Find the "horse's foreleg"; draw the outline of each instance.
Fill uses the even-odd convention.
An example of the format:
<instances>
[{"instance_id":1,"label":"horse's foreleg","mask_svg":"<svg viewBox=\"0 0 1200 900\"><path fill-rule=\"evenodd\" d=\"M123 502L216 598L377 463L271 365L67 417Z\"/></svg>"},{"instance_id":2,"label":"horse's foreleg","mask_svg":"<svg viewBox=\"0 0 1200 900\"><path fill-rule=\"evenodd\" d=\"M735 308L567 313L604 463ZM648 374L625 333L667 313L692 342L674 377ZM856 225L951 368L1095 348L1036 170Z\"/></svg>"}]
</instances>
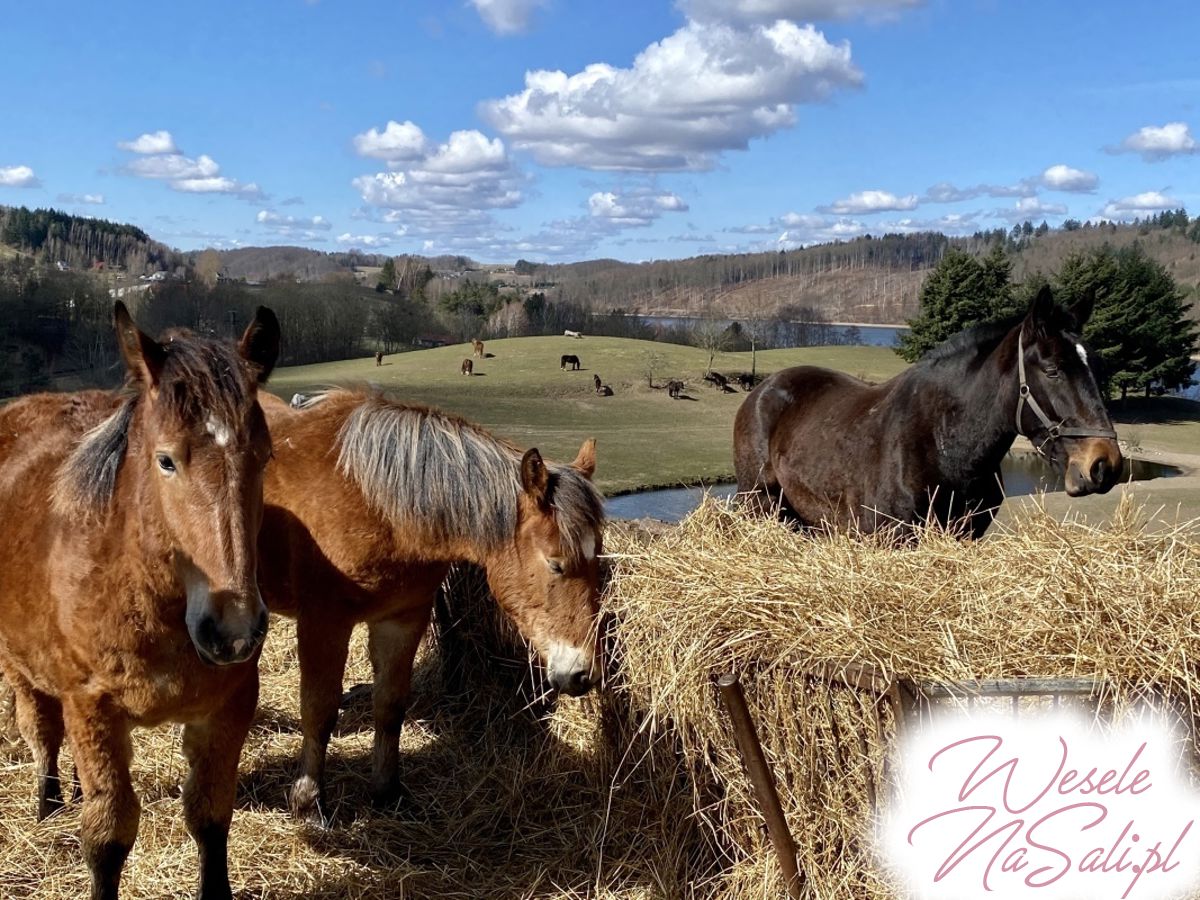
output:
<instances>
[{"instance_id":1,"label":"horse's foreleg","mask_svg":"<svg viewBox=\"0 0 1200 900\"><path fill-rule=\"evenodd\" d=\"M229 900L232 896L228 875L227 844L235 798L238 760L255 711L258 693L258 674L254 663L249 663L250 669L244 682L222 707L215 711L207 721L188 723L183 730L182 750L189 765L189 773L183 789L183 805L186 825L198 847L200 872L197 900Z\"/></svg>"},{"instance_id":2,"label":"horse's foreleg","mask_svg":"<svg viewBox=\"0 0 1200 900\"><path fill-rule=\"evenodd\" d=\"M372 773L372 799L377 806L385 807L394 805L400 797L401 789L399 777L399 739L409 699L413 666L419 643L428 626L432 605L432 601L416 614L372 623L369 627L369 647L374 676L373 705L375 728Z\"/></svg>"},{"instance_id":3,"label":"horse's foreleg","mask_svg":"<svg viewBox=\"0 0 1200 900\"><path fill-rule=\"evenodd\" d=\"M298 622L298 651L301 670L300 684L303 739L301 753L300 774L292 788L290 799L291 810L296 817L323 825L327 823L324 806L324 772L328 744L336 724L342 693L342 681L353 623L348 621L333 621L320 616L308 616L302 609Z\"/></svg>"},{"instance_id":4,"label":"horse's foreleg","mask_svg":"<svg viewBox=\"0 0 1200 900\"><path fill-rule=\"evenodd\" d=\"M38 817L39 822L63 806L63 802L58 763L64 733L63 712L59 700L35 689L24 677L14 672L6 672L7 678L13 689L18 730L32 753L38 779Z\"/></svg>"},{"instance_id":5,"label":"horse's foreleg","mask_svg":"<svg viewBox=\"0 0 1200 900\"><path fill-rule=\"evenodd\" d=\"M91 874L91 900L117 900L122 868L136 838L141 807L131 785L129 767L132 756L129 723L124 714L105 699L83 698L72 695L63 699L64 719L84 793L81 821L82 850Z\"/></svg>"}]
</instances>

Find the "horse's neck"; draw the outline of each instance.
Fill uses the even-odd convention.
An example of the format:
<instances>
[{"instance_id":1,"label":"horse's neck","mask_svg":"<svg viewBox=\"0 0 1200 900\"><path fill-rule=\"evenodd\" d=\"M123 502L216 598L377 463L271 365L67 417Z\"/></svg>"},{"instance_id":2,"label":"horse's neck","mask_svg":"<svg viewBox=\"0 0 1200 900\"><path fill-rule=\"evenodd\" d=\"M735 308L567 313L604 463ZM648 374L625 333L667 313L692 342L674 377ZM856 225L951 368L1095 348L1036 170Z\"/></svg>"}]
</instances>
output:
<instances>
[{"instance_id":1,"label":"horse's neck","mask_svg":"<svg viewBox=\"0 0 1200 900\"><path fill-rule=\"evenodd\" d=\"M1011 447L1017 435L1014 424L1014 414L1017 395L1017 376L1015 370L1015 337L1011 332L985 355L969 350L945 361L946 369L932 389L942 394L946 405L955 414L939 416L931 425L932 436L938 451L939 459L949 475L965 479L986 476L999 467L1001 460Z\"/></svg>"}]
</instances>

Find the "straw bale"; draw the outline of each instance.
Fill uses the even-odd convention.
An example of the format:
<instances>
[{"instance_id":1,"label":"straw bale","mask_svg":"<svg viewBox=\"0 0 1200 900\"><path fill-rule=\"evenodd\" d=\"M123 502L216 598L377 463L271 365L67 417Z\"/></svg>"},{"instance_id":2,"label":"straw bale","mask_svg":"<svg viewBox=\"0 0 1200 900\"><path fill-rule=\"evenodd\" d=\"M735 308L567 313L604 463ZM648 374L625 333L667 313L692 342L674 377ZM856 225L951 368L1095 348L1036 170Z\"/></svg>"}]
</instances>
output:
<instances>
[{"instance_id":1,"label":"straw bale","mask_svg":"<svg viewBox=\"0 0 1200 900\"><path fill-rule=\"evenodd\" d=\"M1093 677L1108 680L1107 709L1119 716L1149 683L1177 701L1200 696L1198 605L1200 598L1200 549L1194 522L1156 533L1144 528L1144 516L1126 504L1106 527L1053 519L1038 509L979 542L961 541L943 531L926 530L910 545L846 534L804 536L775 521L749 519L724 502L709 500L679 527L649 538L614 535L607 543L615 558L606 602L616 621L621 670L629 705L676 742L693 783L723 785L723 802L696 807L713 843L732 848L732 860L711 888L722 897L782 896L783 889L724 713L717 703L714 678L726 670L740 674L815 898L895 898L898 888L873 860L870 840L880 802L886 801L895 727L890 708L871 692L835 686L809 676L815 661L872 663L887 675L942 682L1022 677Z\"/></svg>"}]
</instances>

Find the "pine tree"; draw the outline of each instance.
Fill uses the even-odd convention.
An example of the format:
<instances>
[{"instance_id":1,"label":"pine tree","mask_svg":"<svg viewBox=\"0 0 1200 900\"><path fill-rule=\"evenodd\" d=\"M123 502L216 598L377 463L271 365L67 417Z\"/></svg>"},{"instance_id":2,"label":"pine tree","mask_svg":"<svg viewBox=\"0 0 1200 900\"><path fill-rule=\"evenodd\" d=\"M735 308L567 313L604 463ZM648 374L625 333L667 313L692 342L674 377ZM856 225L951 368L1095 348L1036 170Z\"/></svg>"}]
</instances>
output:
<instances>
[{"instance_id":1,"label":"pine tree","mask_svg":"<svg viewBox=\"0 0 1200 900\"><path fill-rule=\"evenodd\" d=\"M928 351L964 328L1001 319L1013 312L1014 301L1011 280L1011 262L998 243L983 261L957 248L948 250L922 287L920 297L920 311L917 317L909 321L910 330L903 335L896 352L912 363Z\"/></svg>"},{"instance_id":2,"label":"pine tree","mask_svg":"<svg viewBox=\"0 0 1200 900\"><path fill-rule=\"evenodd\" d=\"M384 290L394 290L397 284L397 274L394 259L389 257L385 262L380 272L378 283Z\"/></svg>"},{"instance_id":3,"label":"pine tree","mask_svg":"<svg viewBox=\"0 0 1200 900\"><path fill-rule=\"evenodd\" d=\"M1198 326L1186 316L1190 307L1165 267L1148 256L1137 242L1116 252L1107 245L1088 254L1077 254L1067 259L1057 279L1063 302L1068 304L1094 291L1096 307L1083 336L1103 360L1102 376L1106 390L1119 390L1123 399L1130 391L1167 392L1188 385L1194 365L1190 357L1196 346Z\"/></svg>"}]
</instances>

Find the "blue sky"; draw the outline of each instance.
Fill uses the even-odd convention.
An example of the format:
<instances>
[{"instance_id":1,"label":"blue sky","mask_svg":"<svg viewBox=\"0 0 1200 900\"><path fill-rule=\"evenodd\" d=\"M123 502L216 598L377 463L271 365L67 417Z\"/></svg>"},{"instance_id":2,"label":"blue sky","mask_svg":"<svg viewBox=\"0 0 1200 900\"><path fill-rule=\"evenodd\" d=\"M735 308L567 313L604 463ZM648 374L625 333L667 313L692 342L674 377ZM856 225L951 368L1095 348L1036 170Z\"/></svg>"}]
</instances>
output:
<instances>
[{"instance_id":1,"label":"blue sky","mask_svg":"<svg viewBox=\"0 0 1200 900\"><path fill-rule=\"evenodd\" d=\"M1200 213L1200 13L1192 2L1035 3L1022 0L566 0L222 0L200 4L68 3L9 8L0 35L8 77L0 114L0 203L55 207L139 225L160 240L183 249L279 244L391 252L462 253L486 262L614 257L633 260L788 247L859 234L935 228L956 234L1023 221L1136 217L1181 205Z\"/></svg>"}]
</instances>

